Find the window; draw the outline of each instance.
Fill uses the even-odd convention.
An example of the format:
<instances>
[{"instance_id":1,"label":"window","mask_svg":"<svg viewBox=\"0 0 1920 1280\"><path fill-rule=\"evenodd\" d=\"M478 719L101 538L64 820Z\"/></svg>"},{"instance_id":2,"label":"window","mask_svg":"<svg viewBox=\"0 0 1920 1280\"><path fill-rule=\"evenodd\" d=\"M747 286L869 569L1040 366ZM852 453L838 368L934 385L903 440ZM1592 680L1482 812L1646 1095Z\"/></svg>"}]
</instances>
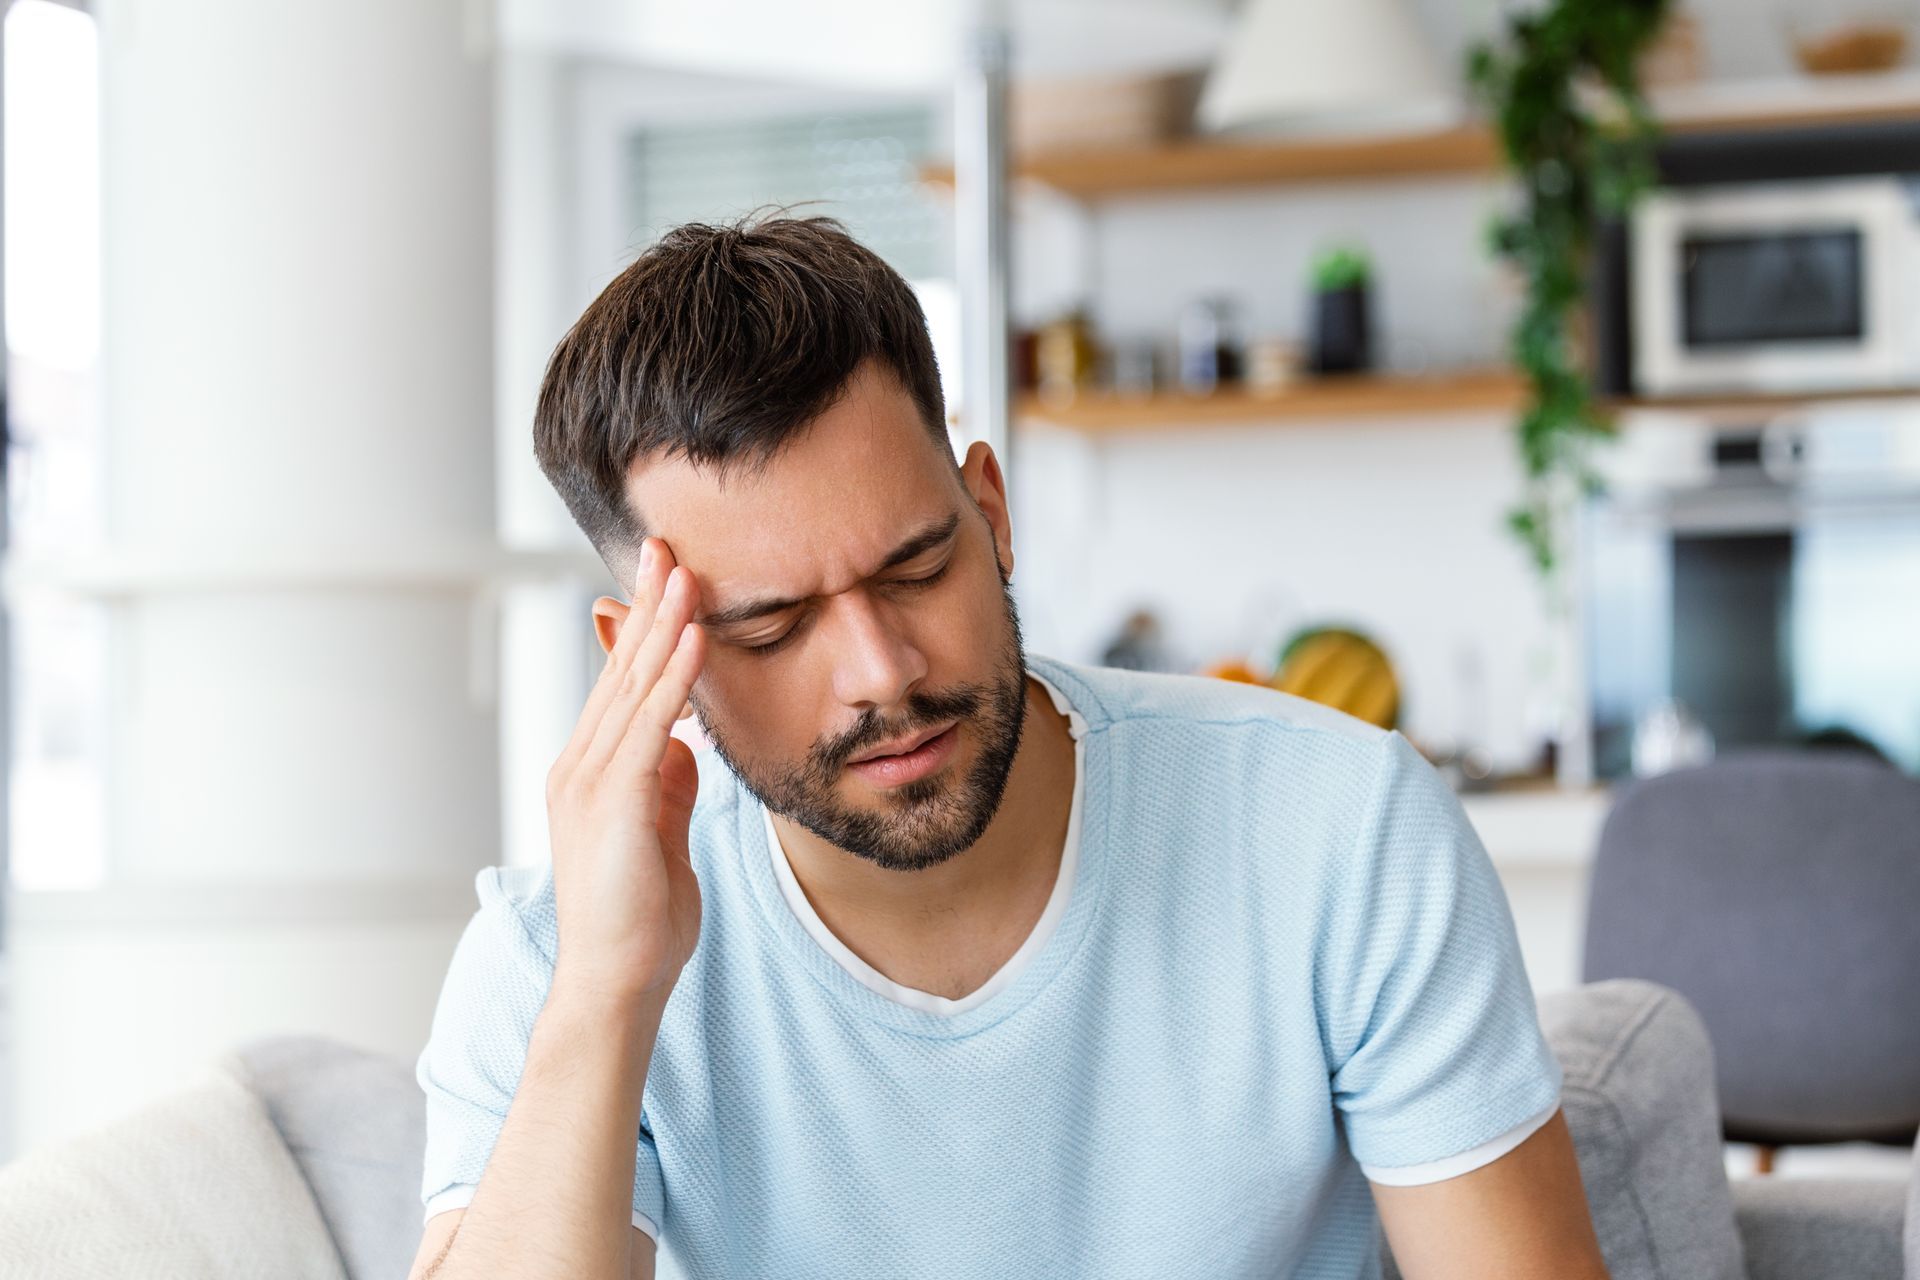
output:
<instances>
[{"instance_id":1,"label":"window","mask_svg":"<svg viewBox=\"0 0 1920 1280\"><path fill-rule=\"evenodd\" d=\"M896 109L883 111L794 114L759 120L650 126L633 133L628 144L627 192L629 223L645 241L686 220L714 221L742 214L761 204L807 202L796 214L825 214L841 218L852 234L910 280L951 275L939 213L918 182L918 167L931 153L934 121L928 109Z\"/></svg>"},{"instance_id":2,"label":"window","mask_svg":"<svg viewBox=\"0 0 1920 1280\"><path fill-rule=\"evenodd\" d=\"M938 153L936 134L941 122L931 107L892 107L872 110L795 110L756 118L709 123L661 122L639 127L628 136L625 151L625 220L640 247L681 222L729 220L765 205L793 205L796 216L823 214L839 218L855 238L881 256L913 286L926 313L950 414L959 405L959 321L949 217L919 179L920 166Z\"/></svg>"}]
</instances>

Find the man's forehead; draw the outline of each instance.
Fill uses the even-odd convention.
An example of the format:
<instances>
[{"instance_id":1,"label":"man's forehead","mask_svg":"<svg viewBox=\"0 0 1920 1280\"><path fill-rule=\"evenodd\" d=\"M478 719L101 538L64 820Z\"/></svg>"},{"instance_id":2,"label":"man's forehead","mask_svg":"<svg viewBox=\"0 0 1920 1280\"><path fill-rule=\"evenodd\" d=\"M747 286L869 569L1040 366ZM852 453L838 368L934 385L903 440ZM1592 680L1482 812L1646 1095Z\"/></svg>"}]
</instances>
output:
<instances>
[{"instance_id":1,"label":"man's forehead","mask_svg":"<svg viewBox=\"0 0 1920 1280\"><path fill-rule=\"evenodd\" d=\"M651 534L662 539L701 584L701 610L773 591L799 596L840 589L873 572L902 541L957 511L964 495L955 477L951 456L936 448L908 404L902 407L886 387L861 380L854 391L771 456L726 467L696 465L679 455L638 460L628 475L629 497Z\"/></svg>"}]
</instances>

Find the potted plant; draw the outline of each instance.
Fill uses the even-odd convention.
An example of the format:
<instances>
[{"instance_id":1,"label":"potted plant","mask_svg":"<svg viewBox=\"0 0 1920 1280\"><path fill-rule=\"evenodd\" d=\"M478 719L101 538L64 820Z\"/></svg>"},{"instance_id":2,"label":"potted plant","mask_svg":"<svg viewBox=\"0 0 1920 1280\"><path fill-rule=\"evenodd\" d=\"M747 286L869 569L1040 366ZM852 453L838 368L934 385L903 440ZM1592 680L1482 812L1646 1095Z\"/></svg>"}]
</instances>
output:
<instances>
[{"instance_id":1,"label":"potted plant","mask_svg":"<svg viewBox=\"0 0 1920 1280\"><path fill-rule=\"evenodd\" d=\"M1492 41L1473 45L1467 56L1467 79L1491 113L1504 158L1520 188L1518 211L1495 220L1490 233L1491 250L1518 270L1525 295L1511 334L1511 355L1529 383L1530 397L1514 430L1525 474L1525 490L1506 518L1540 575L1554 640L1537 654L1537 696L1546 761L1558 772L1562 740L1579 701L1569 576L1561 571L1574 505L1602 487L1588 453L1611 434L1612 421L1593 395L1581 334L1593 235L1602 216L1624 215L1638 194L1653 182L1655 125L1640 84L1640 57L1656 39L1668 15L1669 0L1549 0L1510 15Z\"/></svg>"},{"instance_id":2,"label":"potted plant","mask_svg":"<svg viewBox=\"0 0 1920 1280\"><path fill-rule=\"evenodd\" d=\"M1356 246L1338 246L1318 254L1311 265L1312 297L1309 331L1308 368L1320 374L1364 371L1372 367L1371 317L1369 300L1371 268L1367 252Z\"/></svg>"},{"instance_id":3,"label":"potted plant","mask_svg":"<svg viewBox=\"0 0 1920 1280\"><path fill-rule=\"evenodd\" d=\"M1653 43L1668 15L1669 0L1552 0L1511 15L1493 41L1473 45L1467 56L1467 79L1491 112L1506 164L1520 185L1519 211L1496 220L1489 235L1493 252L1515 266L1523 279L1524 301L1512 332L1511 351L1532 392L1515 432L1527 478L1525 494L1506 519L1553 594L1567 507L1580 495L1596 492L1601 484L1587 457L1591 446L1609 435L1612 426L1593 396L1576 333L1586 293L1589 249L1600 216L1623 213L1653 178L1652 148L1656 129L1639 83L1639 56Z\"/></svg>"}]
</instances>

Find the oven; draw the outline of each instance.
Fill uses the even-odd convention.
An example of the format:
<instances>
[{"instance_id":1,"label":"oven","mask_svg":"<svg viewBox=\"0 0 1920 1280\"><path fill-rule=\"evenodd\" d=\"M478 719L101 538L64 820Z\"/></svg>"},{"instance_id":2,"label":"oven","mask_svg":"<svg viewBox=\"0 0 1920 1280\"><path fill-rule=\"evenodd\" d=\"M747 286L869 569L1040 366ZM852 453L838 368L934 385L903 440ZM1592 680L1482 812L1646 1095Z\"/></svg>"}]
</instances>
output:
<instances>
[{"instance_id":1,"label":"oven","mask_svg":"<svg viewBox=\"0 0 1920 1280\"><path fill-rule=\"evenodd\" d=\"M1836 402L1772 412L1641 410L1621 415L1620 440L1604 461L1608 489L1582 507L1580 583L1587 723L1593 775L1611 779L1687 762L1674 757L1676 724L1689 729L1678 744L1704 743L1709 752L1750 745L1826 743L1872 751L1920 775L1920 404L1890 398Z\"/></svg>"}]
</instances>

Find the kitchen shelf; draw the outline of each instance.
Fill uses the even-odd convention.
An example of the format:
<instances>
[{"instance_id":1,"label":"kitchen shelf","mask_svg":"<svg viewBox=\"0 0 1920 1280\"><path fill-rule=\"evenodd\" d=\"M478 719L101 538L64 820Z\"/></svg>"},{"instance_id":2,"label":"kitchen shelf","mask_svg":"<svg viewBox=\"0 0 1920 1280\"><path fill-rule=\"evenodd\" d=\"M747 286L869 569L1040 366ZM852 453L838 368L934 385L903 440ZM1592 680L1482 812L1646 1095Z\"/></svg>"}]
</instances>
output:
<instances>
[{"instance_id":1,"label":"kitchen shelf","mask_svg":"<svg viewBox=\"0 0 1920 1280\"><path fill-rule=\"evenodd\" d=\"M1473 126L1427 133L1356 141L1225 142L1199 138L1123 148L1076 149L1039 153L1015 162L1015 174L1084 200L1127 194L1343 179L1493 173L1498 159L1497 146L1490 132ZM927 182L951 186L951 167L929 166L922 175Z\"/></svg>"},{"instance_id":2,"label":"kitchen shelf","mask_svg":"<svg viewBox=\"0 0 1920 1280\"><path fill-rule=\"evenodd\" d=\"M1265 395L1236 387L1205 395L1166 391L1147 396L1125 396L1106 391L1085 392L1068 401L1053 401L1030 392L1018 396L1013 417L1022 426L1052 426L1092 434L1175 429L1221 424L1327 420L1369 417L1402 419L1468 413L1503 413L1519 410L1528 396L1526 380L1512 370L1493 368L1447 374L1355 375L1304 379ZM1667 410L1716 414L1777 410L1847 401L1913 402L1920 399L1919 387L1798 393L1602 398L1602 407L1616 411Z\"/></svg>"},{"instance_id":3,"label":"kitchen shelf","mask_svg":"<svg viewBox=\"0 0 1920 1280\"><path fill-rule=\"evenodd\" d=\"M1649 396L1641 395L1603 398L1604 407L1617 411L1650 410L1673 410L1706 413L1735 413L1781 410L1846 401L1887 401L1909 405L1920 396L1920 385L1910 387L1852 388L1795 392L1752 392Z\"/></svg>"},{"instance_id":4,"label":"kitchen shelf","mask_svg":"<svg viewBox=\"0 0 1920 1280\"><path fill-rule=\"evenodd\" d=\"M1497 139L1485 125L1468 124L1442 130L1356 139L1295 139L1229 140L1194 138L1133 146L1065 149L1033 154L1015 159L1014 174L1083 200L1161 192L1306 182L1497 173L1501 159ZM1705 84L1655 93L1651 100L1664 128L1675 133L1920 119L1920 76L1903 73ZM950 187L954 176L950 165L931 165L921 170L924 181Z\"/></svg>"},{"instance_id":5,"label":"kitchen shelf","mask_svg":"<svg viewBox=\"0 0 1920 1280\"><path fill-rule=\"evenodd\" d=\"M1307 378L1267 394L1231 388L1204 395L1165 392L1147 396L1124 396L1106 392L1088 392L1062 403L1026 393L1016 400L1013 417L1023 425L1042 424L1091 433L1178 428L1227 423L1379 417L1417 418L1430 415L1513 411L1525 401L1525 383L1518 374L1506 369L1479 369L1447 374L1399 375L1348 375Z\"/></svg>"}]
</instances>

